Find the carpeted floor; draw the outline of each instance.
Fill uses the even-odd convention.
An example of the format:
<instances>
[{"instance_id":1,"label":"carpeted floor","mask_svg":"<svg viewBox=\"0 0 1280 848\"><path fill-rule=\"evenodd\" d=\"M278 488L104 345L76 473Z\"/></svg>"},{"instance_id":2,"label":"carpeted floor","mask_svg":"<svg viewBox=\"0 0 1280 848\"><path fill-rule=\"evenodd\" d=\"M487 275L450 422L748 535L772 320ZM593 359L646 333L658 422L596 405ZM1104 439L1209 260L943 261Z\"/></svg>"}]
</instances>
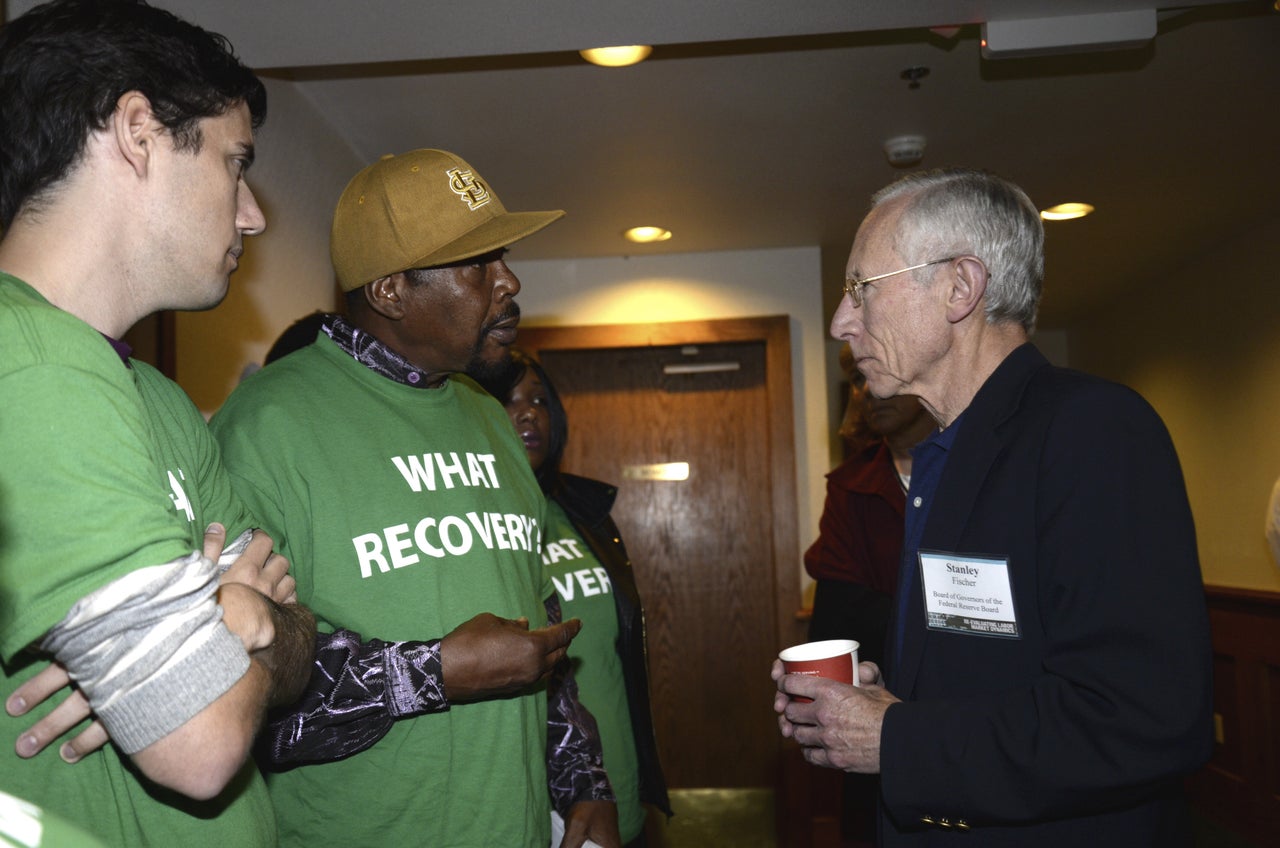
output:
<instances>
[{"instance_id":1,"label":"carpeted floor","mask_svg":"<svg viewBox=\"0 0 1280 848\"><path fill-rule=\"evenodd\" d=\"M676 816L666 823L661 816L651 817L647 831L650 848L777 848L774 791L767 789L684 789L671 791L671 800ZM1192 812L1195 848L1265 848L1231 832L1204 816Z\"/></svg>"},{"instance_id":2,"label":"carpeted floor","mask_svg":"<svg viewBox=\"0 0 1280 848\"><path fill-rule=\"evenodd\" d=\"M676 815L667 823L661 815L649 820L647 832L650 848L776 848L775 795L771 789L683 789L670 792L672 807Z\"/></svg>"},{"instance_id":3,"label":"carpeted floor","mask_svg":"<svg viewBox=\"0 0 1280 848\"><path fill-rule=\"evenodd\" d=\"M1194 837L1194 845L1198 848L1265 848L1260 844L1246 839L1232 832L1201 814L1192 810L1192 821Z\"/></svg>"}]
</instances>

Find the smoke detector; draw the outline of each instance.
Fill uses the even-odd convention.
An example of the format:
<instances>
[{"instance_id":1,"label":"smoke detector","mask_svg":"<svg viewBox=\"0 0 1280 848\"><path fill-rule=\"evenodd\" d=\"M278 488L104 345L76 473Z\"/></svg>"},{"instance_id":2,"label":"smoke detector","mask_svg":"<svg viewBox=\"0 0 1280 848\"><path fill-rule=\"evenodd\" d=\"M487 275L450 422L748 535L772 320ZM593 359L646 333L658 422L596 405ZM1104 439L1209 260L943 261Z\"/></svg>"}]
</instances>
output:
<instances>
[{"instance_id":1,"label":"smoke detector","mask_svg":"<svg viewBox=\"0 0 1280 848\"><path fill-rule=\"evenodd\" d=\"M905 167L917 164L922 160L926 144L926 138L921 135L904 135L894 137L885 141L883 147L890 164L896 167Z\"/></svg>"}]
</instances>

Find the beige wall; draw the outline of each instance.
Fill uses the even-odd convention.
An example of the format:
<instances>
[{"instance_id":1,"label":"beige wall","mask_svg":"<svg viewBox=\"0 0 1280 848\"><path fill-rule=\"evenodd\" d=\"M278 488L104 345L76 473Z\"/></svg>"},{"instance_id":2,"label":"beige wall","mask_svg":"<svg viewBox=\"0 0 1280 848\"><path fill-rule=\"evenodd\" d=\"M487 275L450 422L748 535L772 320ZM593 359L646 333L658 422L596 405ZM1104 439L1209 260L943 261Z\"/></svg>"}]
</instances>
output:
<instances>
[{"instance_id":1,"label":"beige wall","mask_svg":"<svg viewBox=\"0 0 1280 848\"><path fill-rule=\"evenodd\" d=\"M1071 328L1070 343L1072 365L1123 382L1138 390L1159 411L1170 431L1181 459L1196 522L1202 568L1206 583L1243 588L1280 591L1280 568L1273 562L1263 534L1265 509L1273 485L1280 474L1280 299L1278 272L1280 217L1256 227L1207 255L1180 263L1152 282L1145 299L1108 305L1092 322Z\"/></svg>"},{"instance_id":2,"label":"beige wall","mask_svg":"<svg viewBox=\"0 0 1280 848\"><path fill-rule=\"evenodd\" d=\"M177 313L177 380L207 415L217 410L238 381L245 366L260 362L281 331L295 320L316 309L333 309L335 286L328 253L328 236L332 210L347 181L363 165L289 82L268 79L268 119L256 137L256 160L248 179L265 214L268 227L263 235L247 239L240 269L232 278L230 293L221 307L206 313Z\"/></svg>"}]
</instances>

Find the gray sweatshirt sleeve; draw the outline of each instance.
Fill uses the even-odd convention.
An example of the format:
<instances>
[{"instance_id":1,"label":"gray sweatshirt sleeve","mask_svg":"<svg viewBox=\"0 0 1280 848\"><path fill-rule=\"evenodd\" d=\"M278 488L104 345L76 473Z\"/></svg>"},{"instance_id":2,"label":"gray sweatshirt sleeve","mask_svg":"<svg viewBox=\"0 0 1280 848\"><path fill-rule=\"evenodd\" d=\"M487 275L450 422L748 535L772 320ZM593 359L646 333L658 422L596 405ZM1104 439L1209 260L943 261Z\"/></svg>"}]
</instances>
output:
<instances>
[{"instance_id":1,"label":"gray sweatshirt sleeve","mask_svg":"<svg viewBox=\"0 0 1280 848\"><path fill-rule=\"evenodd\" d=\"M216 602L219 567L195 551L186 557L164 564L139 569L106 585L81 599L41 642L41 648L52 653L76 681L110 735L126 754L133 754L175 730L231 688L247 671L250 661L241 641L222 624L222 611Z\"/></svg>"}]
</instances>

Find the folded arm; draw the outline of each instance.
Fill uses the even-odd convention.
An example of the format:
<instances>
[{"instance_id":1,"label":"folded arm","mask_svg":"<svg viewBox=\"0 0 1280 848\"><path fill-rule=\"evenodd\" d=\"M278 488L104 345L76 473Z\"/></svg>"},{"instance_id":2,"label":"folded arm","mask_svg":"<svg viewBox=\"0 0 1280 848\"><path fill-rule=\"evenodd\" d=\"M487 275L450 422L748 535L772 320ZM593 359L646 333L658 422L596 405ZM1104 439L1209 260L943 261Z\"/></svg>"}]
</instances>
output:
<instances>
[{"instance_id":1,"label":"folded arm","mask_svg":"<svg viewBox=\"0 0 1280 848\"><path fill-rule=\"evenodd\" d=\"M282 769L305 763L338 760L366 750L384 736L396 720L447 710L452 703L487 699L523 689L548 675L582 625L576 620L530 631L526 619L509 620L484 612L463 623L440 640L387 642L346 630L317 635L317 647L309 681L300 699L285 711L274 713L263 736L260 759L267 768Z\"/></svg>"},{"instance_id":2,"label":"folded arm","mask_svg":"<svg viewBox=\"0 0 1280 848\"><path fill-rule=\"evenodd\" d=\"M85 597L44 638L41 646L59 660L16 689L5 705L10 715L23 715L73 680L77 682L70 696L18 738L18 755L31 757L93 713L98 717L90 727L62 746L62 756L71 763L112 739L151 780L197 799L216 795L243 764L267 706L293 700L306 680L315 624L307 609L281 604L230 578L249 579L278 597L292 595L292 580L285 580L288 562L270 553L271 540L263 535L242 542L240 564L221 575L213 562L226 538L222 526L213 524L205 537L205 553L135 572Z\"/></svg>"},{"instance_id":3,"label":"folded arm","mask_svg":"<svg viewBox=\"0 0 1280 848\"><path fill-rule=\"evenodd\" d=\"M300 699L286 710L272 716L260 739L259 760L264 766L278 770L304 763L334 761L367 749L384 736L397 718L447 710L449 705L444 691L440 660L440 640L390 643L375 639L363 641L359 633L341 630L328 634L317 634L315 656L309 679Z\"/></svg>"}]
</instances>

